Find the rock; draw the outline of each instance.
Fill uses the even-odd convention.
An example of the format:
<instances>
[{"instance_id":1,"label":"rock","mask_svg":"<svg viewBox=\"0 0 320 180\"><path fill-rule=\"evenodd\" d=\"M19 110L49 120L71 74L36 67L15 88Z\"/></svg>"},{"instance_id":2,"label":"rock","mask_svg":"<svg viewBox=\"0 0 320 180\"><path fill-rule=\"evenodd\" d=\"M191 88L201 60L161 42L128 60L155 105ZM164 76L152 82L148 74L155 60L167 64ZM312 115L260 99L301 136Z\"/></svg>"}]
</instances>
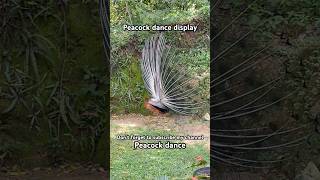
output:
<instances>
[{"instance_id":1,"label":"rock","mask_svg":"<svg viewBox=\"0 0 320 180\"><path fill-rule=\"evenodd\" d=\"M193 177L199 177L197 178L193 178L196 179L210 179L210 167L205 167L198 169L194 172Z\"/></svg>"},{"instance_id":2,"label":"rock","mask_svg":"<svg viewBox=\"0 0 320 180\"><path fill-rule=\"evenodd\" d=\"M210 114L208 113L206 113L203 117L204 120L209 121L210 121Z\"/></svg>"},{"instance_id":3,"label":"rock","mask_svg":"<svg viewBox=\"0 0 320 180\"><path fill-rule=\"evenodd\" d=\"M320 172L319 170L313 162L309 162L307 166L303 171L300 176L299 174L295 179L296 180L320 180Z\"/></svg>"}]
</instances>

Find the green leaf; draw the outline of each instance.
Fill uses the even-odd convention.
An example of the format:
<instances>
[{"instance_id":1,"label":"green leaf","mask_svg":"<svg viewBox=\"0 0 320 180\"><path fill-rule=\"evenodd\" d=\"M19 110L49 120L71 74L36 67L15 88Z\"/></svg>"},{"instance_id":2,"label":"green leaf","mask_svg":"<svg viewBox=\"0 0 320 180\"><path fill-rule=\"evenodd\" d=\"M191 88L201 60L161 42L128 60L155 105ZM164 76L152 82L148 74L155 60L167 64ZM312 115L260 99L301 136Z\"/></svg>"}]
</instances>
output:
<instances>
[{"instance_id":1,"label":"green leaf","mask_svg":"<svg viewBox=\"0 0 320 180\"><path fill-rule=\"evenodd\" d=\"M2 111L2 114L8 113L12 111L15 107L17 103L19 98L17 97L16 96L13 100L12 102L11 100L11 104L7 107L9 108L6 108L6 109Z\"/></svg>"}]
</instances>

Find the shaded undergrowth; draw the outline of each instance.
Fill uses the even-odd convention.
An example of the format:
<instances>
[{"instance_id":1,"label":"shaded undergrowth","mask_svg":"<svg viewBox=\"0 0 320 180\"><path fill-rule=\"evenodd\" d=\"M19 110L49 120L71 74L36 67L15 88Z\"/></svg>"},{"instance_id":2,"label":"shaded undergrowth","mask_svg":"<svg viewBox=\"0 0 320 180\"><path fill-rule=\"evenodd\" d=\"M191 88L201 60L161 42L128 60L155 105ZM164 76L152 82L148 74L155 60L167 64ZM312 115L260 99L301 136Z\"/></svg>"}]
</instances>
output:
<instances>
[{"instance_id":1,"label":"shaded undergrowth","mask_svg":"<svg viewBox=\"0 0 320 180\"><path fill-rule=\"evenodd\" d=\"M1 21L1 57L0 66L1 70L0 81L0 108L1 112L0 123L1 130L0 135L0 163L5 166L15 162L26 167L31 166L58 164L65 161L73 161L94 160L102 164L105 163L106 143L102 138L103 134L107 133L105 123L108 117L106 110L108 99L103 98L107 92L108 84L103 56L102 42L99 24L98 7L96 2L60 1L22 1L6 0L0 5Z\"/></svg>"}]
</instances>

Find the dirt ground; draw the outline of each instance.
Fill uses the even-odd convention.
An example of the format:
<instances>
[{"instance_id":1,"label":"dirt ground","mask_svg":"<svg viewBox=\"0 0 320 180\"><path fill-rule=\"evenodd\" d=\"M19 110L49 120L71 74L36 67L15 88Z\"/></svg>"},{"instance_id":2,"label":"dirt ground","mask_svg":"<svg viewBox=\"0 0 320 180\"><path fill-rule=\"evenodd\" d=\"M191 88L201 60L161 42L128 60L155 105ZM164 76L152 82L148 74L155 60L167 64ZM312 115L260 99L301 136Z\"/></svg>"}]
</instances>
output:
<instances>
[{"instance_id":1,"label":"dirt ground","mask_svg":"<svg viewBox=\"0 0 320 180\"><path fill-rule=\"evenodd\" d=\"M118 129L120 131L128 128L137 127L135 128L143 127L147 127L153 129L164 130L169 131L173 131L180 135L195 135L193 136L203 135L205 138L205 144L209 151L210 145L210 135L209 122L201 119L201 117L197 118L193 118L184 116L176 116L172 115L166 116L145 116L137 114L130 114L126 115L112 116L112 120L111 124L113 124L123 127ZM0 172L0 180L105 180L107 179L105 170L103 168L86 166L82 166L78 164L68 164L55 168L43 168L41 167L30 170L10 169L6 171ZM184 141L188 144L196 143L199 141Z\"/></svg>"},{"instance_id":2,"label":"dirt ground","mask_svg":"<svg viewBox=\"0 0 320 180\"><path fill-rule=\"evenodd\" d=\"M53 169L49 168L37 168L32 170L24 171L20 171L4 173L0 173L0 180L107 180L106 173L102 168L100 169L92 169L92 170L82 167L77 167L73 168L57 168Z\"/></svg>"},{"instance_id":3,"label":"dirt ground","mask_svg":"<svg viewBox=\"0 0 320 180\"><path fill-rule=\"evenodd\" d=\"M198 118L186 116L171 115L163 116L145 116L137 114L131 114L127 115L117 115L112 116L111 120L111 124L113 124L123 127L118 129L121 130L129 128L133 128L146 127L153 129L171 131L175 132L179 135L201 136L202 135L205 137L205 141L200 141L201 143L205 143L206 148L210 151L210 130L209 121L202 120L201 118ZM189 144L199 143L199 141L193 141L189 140L184 143ZM122 133L118 132L116 133Z\"/></svg>"},{"instance_id":4,"label":"dirt ground","mask_svg":"<svg viewBox=\"0 0 320 180\"><path fill-rule=\"evenodd\" d=\"M113 115L111 123L113 125L121 126L121 128L117 128L119 134L127 129L149 127L147 128L170 131L173 131L180 135L204 135L205 137L206 146L209 151L210 143L210 133L209 122L198 118L182 116L175 116L171 115L167 116L145 116L137 114L131 114L127 115ZM94 166L82 166L78 164L68 164L55 168L35 168L31 170L9 170L5 172L0 171L0 180L107 180L105 169ZM216 175L215 179L221 179L225 180L230 179L239 179L249 180L254 179L256 180L269 179L270 173L275 175L279 173L273 173L269 170L259 174L252 173L238 173L234 174L230 173L212 173ZM184 141L190 144L198 142L196 141ZM283 177L276 176L280 179L287 179Z\"/></svg>"}]
</instances>

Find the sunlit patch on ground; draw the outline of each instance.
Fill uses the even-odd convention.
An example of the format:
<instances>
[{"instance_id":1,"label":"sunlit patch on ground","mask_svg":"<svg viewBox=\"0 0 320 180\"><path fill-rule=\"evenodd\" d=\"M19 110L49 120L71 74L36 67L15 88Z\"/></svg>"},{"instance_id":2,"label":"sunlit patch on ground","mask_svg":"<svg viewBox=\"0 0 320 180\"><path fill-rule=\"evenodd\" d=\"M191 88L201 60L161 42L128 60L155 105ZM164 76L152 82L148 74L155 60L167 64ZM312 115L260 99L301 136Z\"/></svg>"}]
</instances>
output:
<instances>
[{"instance_id":1,"label":"sunlit patch on ground","mask_svg":"<svg viewBox=\"0 0 320 180\"><path fill-rule=\"evenodd\" d=\"M209 126L199 122L199 120L192 123L185 123L177 122L177 117L173 116L158 117L154 116L145 116L134 114L127 115L113 116L111 123L111 177L119 179L153 179L157 177L161 177L166 176L170 178L179 178L186 179L192 177L193 171L200 167L194 166L196 156L200 156L204 158L207 164L203 165L209 165L210 160L209 155ZM157 136L180 135L188 135L192 136L201 135L208 137L200 141L194 141L190 140L181 142L186 143L187 147L186 149L155 149L133 150L133 140L116 140L117 135L122 135L124 134L147 135ZM184 121L191 121L191 118L185 118Z\"/></svg>"}]
</instances>

